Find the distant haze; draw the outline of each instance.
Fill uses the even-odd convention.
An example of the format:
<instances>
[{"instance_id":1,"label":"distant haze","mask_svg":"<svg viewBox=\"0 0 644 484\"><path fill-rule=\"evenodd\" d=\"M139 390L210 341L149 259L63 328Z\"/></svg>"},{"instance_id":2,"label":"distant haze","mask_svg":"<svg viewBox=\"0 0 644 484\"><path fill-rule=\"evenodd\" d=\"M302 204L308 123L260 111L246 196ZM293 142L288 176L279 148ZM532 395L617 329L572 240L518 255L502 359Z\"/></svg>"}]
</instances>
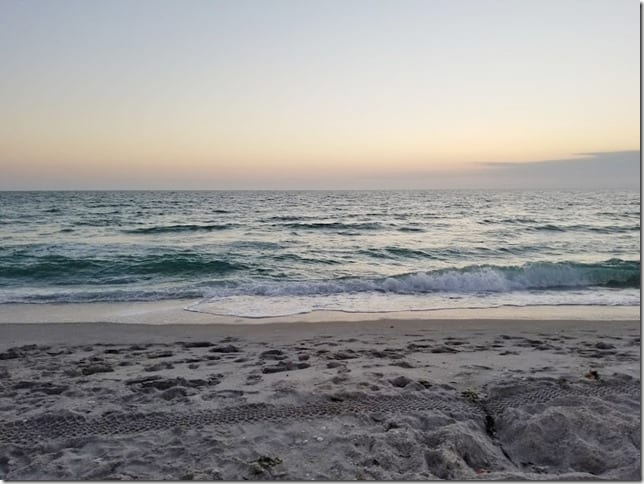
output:
<instances>
[{"instance_id":1,"label":"distant haze","mask_svg":"<svg viewBox=\"0 0 644 484\"><path fill-rule=\"evenodd\" d=\"M629 0L544 0L536 2L504 0L187 0L181 1L151 0L95 2L68 0L49 2L6 0L0 3L0 174L0 189L278 189L638 187L640 178L639 4Z\"/></svg>"}]
</instances>

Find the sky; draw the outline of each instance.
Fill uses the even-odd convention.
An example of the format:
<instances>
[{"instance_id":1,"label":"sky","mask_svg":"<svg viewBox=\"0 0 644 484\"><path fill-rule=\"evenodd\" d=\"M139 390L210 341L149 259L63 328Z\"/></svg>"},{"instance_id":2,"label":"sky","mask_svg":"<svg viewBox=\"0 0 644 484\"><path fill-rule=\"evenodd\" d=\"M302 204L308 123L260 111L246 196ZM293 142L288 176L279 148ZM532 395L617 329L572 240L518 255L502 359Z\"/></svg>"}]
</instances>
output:
<instances>
[{"instance_id":1,"label":"sky","mask_svg":"<svg viewBox=\"0 0 644 484\"><path fill-rule=\"evenodd\" d=\"M0 189L238 189L527 187L624 185L639 186L640 93L639 64L639 2L631 0L111 0L107 2L0 0Z\"/></svg>"}]
</instances>

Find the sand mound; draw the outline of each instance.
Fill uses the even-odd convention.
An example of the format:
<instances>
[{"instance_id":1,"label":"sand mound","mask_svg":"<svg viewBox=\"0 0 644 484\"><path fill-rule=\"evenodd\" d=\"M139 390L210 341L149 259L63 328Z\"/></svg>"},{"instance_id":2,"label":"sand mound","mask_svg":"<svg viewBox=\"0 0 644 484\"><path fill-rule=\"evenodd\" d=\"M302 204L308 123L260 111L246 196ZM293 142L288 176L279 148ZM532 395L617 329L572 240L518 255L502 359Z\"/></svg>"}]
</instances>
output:
<instances>
[{"instance_id":1,"label":"sand mound","mask_svg":"<svg viewBox=\"0 0 644 484\"><path fill-rule=\"evenodd\" d=\"M495 422L496 436L508 457L515 465L542 473L583 471L602 478L619 479L639 479L640 452L639 381L617 377L607 382L578 382L574 384L549 380L534 380L528 383L502 385L491 389L493 406L497 411Z\"/></svg>"}]
</instances>

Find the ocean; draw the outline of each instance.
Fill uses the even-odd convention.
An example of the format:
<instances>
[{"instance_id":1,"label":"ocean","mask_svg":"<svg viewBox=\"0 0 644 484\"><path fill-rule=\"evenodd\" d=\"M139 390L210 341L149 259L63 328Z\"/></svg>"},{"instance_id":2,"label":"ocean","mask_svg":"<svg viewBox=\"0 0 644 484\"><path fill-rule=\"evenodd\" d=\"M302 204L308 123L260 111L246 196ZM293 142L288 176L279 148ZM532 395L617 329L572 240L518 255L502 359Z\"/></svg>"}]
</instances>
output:
<instances>
[{"instance_id":1,"label":"ocean","mask_svg":"<svg viewBox=\"0 0 644 484\"><path fill-rule=\"evenodd\" d=\"M640 306L640 195L638 191L572 191L429 190L423 191L195 191L0 192L0 303L72 303L143 301L185 299L188 310L255 318L330 310L352 312L377 312L515 306Z\"/></svg>"}]
</instances>

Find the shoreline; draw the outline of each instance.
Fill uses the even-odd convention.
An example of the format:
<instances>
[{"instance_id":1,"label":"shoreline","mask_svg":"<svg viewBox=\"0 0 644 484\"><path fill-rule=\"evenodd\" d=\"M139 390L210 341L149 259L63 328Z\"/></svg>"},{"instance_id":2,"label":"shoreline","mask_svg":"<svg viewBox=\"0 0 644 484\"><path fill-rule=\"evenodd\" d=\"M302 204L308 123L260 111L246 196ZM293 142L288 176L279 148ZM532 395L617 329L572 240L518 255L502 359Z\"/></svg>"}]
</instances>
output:
<instances>
[{"instance_id":1,"label":"shoreline","mask_svg":"<svg viewBox=\"0 0 644 484\"><path fill-rule=\"evenodd\" d=\"M280 323L358 322L362 321L395 320L484 320L513 319L518 320L581 320L592 321L641 320L640 306L505 306L489 308L471 308L378 312L313 311L306 313L256 318L213 314L189 309L200 300L188 299L145 302L40 303L20 303L0 304L0 325L15 323L29 324L40 323L108 323L165 325L170 324L185 324L262 325Z\"/></svg>"}]
</instances>

